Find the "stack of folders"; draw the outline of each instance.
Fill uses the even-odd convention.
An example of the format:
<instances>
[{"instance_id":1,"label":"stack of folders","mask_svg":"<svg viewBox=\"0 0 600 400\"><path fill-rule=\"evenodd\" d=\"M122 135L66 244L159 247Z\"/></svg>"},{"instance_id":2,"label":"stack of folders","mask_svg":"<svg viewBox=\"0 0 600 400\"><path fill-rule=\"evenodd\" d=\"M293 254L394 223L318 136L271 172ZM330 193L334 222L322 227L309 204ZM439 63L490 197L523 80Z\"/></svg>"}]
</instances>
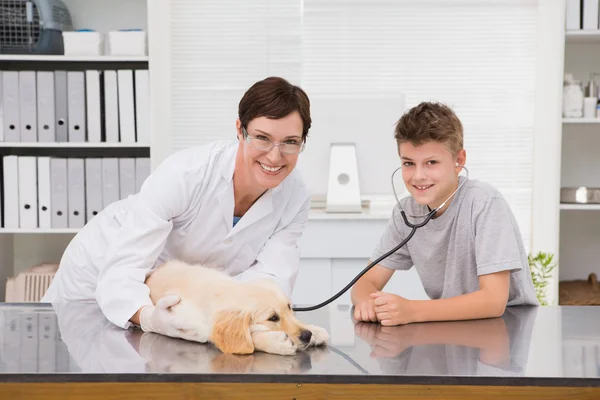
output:
<instances>
[{"instance_id":1,"label":"stack of folders","mask_svg":"<svg viewBox=\"0 0 600 400\"><path fill-rule=\"evenodd\" d=\"M9 142L116 142L150 144L149 122L149 89L148 70L135 70L38 71L1 71L0 88L0 121L0 141Z\"/></svg>"},{"instance_id":2,"label":"stack of folders","mask_svg":"<svg viewBox=\"0 0 600 400\"><path fill-rule=\"evenodd\" d=\"M13 229L62 228L81 228L105 207L114 202L139 192L142 184L150 173L150 159L146 157L130 158L70 158L23 156L3 156L3 228Z\"/></svg>"}]
</instances>

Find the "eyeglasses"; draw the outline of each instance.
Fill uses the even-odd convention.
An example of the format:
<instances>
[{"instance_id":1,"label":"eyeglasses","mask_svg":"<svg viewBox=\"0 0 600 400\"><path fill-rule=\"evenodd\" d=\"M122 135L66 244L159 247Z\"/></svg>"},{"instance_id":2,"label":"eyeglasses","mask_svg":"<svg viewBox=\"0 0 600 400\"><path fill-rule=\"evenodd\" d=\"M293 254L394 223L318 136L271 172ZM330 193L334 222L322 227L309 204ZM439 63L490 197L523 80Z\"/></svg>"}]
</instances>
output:
<instances>
[{"instance_id":1,"label":"eyeglasses","mask_svg":"<svg viewBox=\"0 0 600 400\"><path fill-rule=\"evenodd\" d=\"M290 141L281 143L275 143L266 137L262 136L257 137L249 135L245 127L242 126L241 130L244 135L245 140L249 143L250 146L258 150L267 152L271 150L274 146L278 147L281 153L288 154L292 154L296 155L301 153L304 148L304 142L299 143Z\"/></svg>"}]
</instances>

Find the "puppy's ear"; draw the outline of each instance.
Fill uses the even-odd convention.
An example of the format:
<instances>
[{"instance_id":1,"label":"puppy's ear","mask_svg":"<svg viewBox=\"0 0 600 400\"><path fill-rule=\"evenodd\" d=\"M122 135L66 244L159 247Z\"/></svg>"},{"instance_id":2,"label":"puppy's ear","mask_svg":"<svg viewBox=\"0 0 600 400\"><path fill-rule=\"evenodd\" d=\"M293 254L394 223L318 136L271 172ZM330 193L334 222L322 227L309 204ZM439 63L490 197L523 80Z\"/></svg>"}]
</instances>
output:
<instances>
[{"instance_id":1,"label":"puppy's ear","mask_svg":"<svg viewBox=\"0 0 600 400\"><path fill-rule=\"evenodd\" d=\"M220 312L216 315L211 336L211 342L220 350L224 353L239 354L250 354L254 352L254 347L250 331L250 324L251 314L247 312L243 312L239 310L228 310Z\"/></svg>"}]
</instances>

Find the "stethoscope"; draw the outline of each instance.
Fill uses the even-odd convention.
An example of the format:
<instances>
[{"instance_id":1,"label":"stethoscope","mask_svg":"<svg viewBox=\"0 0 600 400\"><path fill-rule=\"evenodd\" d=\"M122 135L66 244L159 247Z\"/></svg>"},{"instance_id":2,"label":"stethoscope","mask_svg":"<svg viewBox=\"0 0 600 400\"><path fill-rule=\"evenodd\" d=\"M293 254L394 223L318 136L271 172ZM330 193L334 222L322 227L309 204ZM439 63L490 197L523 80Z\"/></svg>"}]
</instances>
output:
<instances>
[{"instance_id":1,"label":"stethoscope","mask_svg":"<svg viewBox=\"0 0 600 400\"><path fill-rule=\"evenodd\" d=\"M469 171L465 166L457 163L456 166L460 167L466 171L466 178L460 183L455 191L442 203L436 208L426 214L418 215L410 215L411 218L425 218L421 223L415 224L411 223L407 218L405 212L401 209L401 215L406 225L411 228L411 231L403 241L394 248L381 256L375 260L364 269L342 289L336 294L322 303L308 307L294 307L292 311L312 311L321 308L330 303L338 298L354 285L360 278L374 266L397 251L409 241L413 236L418 228L425 226L436 213L445 206L448 201L453 197L469 178ZM399 199L395 187L394 180L394 176L402 167L398 167L391 175L392 186L398 207L401 208Z\"/></svg>"}]
</instances>

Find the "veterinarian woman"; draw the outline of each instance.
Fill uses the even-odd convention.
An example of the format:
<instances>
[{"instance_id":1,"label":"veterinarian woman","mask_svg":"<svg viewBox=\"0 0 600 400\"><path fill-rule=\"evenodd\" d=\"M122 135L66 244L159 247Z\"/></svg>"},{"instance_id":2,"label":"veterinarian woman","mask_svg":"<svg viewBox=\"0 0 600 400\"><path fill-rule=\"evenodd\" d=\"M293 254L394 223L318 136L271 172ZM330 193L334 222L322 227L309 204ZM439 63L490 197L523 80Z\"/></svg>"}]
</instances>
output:
<instances>
[{"instance_id":1,"label":"veterinarian woman","mask_svg":"<svg viewBox=\"0 0 600 400\"><path fill-rule=\"evenodd\" d=\"M169 318L168 307L178 302L180 298L171 296L163 299L153 306L145 280L152 269L170 259L178 259L219 269L242 280L263 277L273 278L289 296L295 281L299 264L298 242L307 221L310 204L309 192L294 167L304 147L311 122L308 97L302 89L279 77L271 77L253 84L240 100L236 122L237 140L216 142L174 153L163 162L144 183L139 193L111 204L88 223L73 239L63 254L57 274L42 301L49 302L96 300L105 316L113 323L125 329L133 323L141 325L143 330L178 337L178 329L185 329L184 325Z\"/></svg>"}]
</instances>

